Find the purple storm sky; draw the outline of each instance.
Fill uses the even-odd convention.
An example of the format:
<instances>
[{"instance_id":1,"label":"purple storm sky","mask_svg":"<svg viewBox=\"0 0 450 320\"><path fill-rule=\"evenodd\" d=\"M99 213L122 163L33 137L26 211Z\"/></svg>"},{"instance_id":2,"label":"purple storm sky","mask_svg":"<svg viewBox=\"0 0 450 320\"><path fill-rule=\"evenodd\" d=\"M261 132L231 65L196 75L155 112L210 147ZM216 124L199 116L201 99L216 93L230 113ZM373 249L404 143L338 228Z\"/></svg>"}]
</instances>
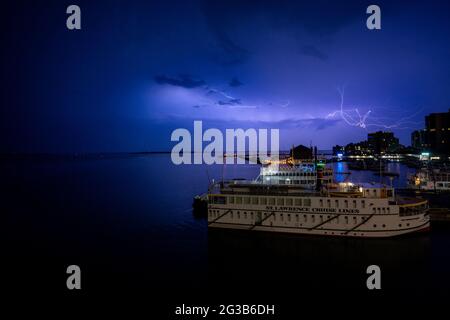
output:
<instances>
[{"instance_id":1,"label":"purple storm sky","mask_svg":"<svg viewBox=\"0 0 450 320\"><path fill-rule=\"evenodd\" d=\"M46 11L32 5L25 11L16 5L8 9L17 14L8 20L10 33L3 40L10 47L4 52L2 62L8 76L3 76L2 138L5 151L48 152L69 152L171 150L170 133L179 126L192 130L194 120L204 120L204 128L280 128L281 148L285 149L294 144L313 144L322 149L329 149L335 144L344 144L365 139L369 131L392 130L404 144L409 145L411 131L422 128L425 114L449 110L450 102L450 40L449 4L438 1L380 1L382 16L382 30L369 31L366 27L366 1L195 1L143 2L138 1L95 3L81 1L83 28L76 34L64 30L64 7L55 5ZM34 15L32 21L25 22L25 27L15 20ZM41 30L30 30L26 27L38 23ZM341 98L342 88L344 93L341 113Z\"/></svg>"}]
</instances>

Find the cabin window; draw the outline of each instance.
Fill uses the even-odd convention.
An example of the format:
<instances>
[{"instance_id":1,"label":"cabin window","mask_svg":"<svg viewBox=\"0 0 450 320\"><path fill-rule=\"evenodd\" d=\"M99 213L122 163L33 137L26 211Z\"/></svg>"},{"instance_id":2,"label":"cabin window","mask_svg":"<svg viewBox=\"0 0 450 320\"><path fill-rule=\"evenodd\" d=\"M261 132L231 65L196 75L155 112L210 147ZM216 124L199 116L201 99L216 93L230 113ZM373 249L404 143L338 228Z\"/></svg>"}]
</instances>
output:
<instances>
[{"instance_id":1,"label":"cabin window","mask_svg":"<svg viewBox=\"0 0 450 320\"><path fill-rule=\"evenodd\" d=\"M390 208L388 206L387 210L387 214L390 214Z\"/></svg>"},{"instance_id":2,"label":"cabin window","mask_svg":"<svg viewBox=\"0 0 450 320\"><path fill-rule=\"evenodd\" d=\"M299 222L299 216L300 215L296 214L296 222Z\"/></svg>"},{"instance_id":3,"label":"cabin window","mask_svg":"<svg viewBox=\"0 0 450 320\"><path fill-rule=\"evenodd\" d=\"M307 199L309 198L303 200L304 207L305 206L309 206L307 207L311 206L311 199Z\"/></svg>"},{"instance_id":4,"label":"cabin window","mask_svg":"<svg viewBox=\"0 0 450 320\"><path fill-rule=\"evenodd\" d=\"M300 198L296 198L295 201L295 206L301 206L302 204L302 199Z\"/></svg>"},{"instance_id":5,"label":"cabin window","mask_svg":"<svg viewBox=\"0 0 450 320\"><path fill-rule=\"evenodd\" d=\"M336 208L339 208L339 200L335 200L335 204Z\"/></svg>"},{"instance_id":6,"label":"cabin window","mask_svg":"<svg viewBox=\"0 0 450 320\"><path fill-rule=\"evenodd\" d=\"M259 198L259 201L261 205L266 205L267 203L267 198L263 197Z\"/></svg>"},{"instance_id":7,"label":"cabin window","mask_svg":"<svg viewBox=\"0 0 450 320\"><path fill-rule=\"evenodd\" d=\"M346 208L348 208L348 200L344 200L345 209Z\"/></svg>"},{"instance_id":8,"label":"cabin window","mask_svg":"<svg viewBox=\"0 0 450 320\"><path fill-rule=\"evenodd\" d=\"M280 220L283 221L284 221L284 217L283 214L280 214Z\"/></svg>"},{"instance_id":9,"label":"cabin window","mask_svg":"<svg viewBox=\"0 0 450 320\"><path fill-rule=\"evenodd\" d=\"M373 215L374 214L376 213L376 208L372 208Z\"/></svg>"},{"instance_id":10,"label":"cabin window","mask_svg":"<svg viewBox=\"0 0 450 320\"><path fill-rule=\"evenodd\" d=\"M250 198L248 197L244 197L243 200L244 200L244 204L250 204Z\"/></svg>"},{"instance_id":11,"label":"cabin window","mask_svg":"<svg viewBox=\"0 0 450 320\"><path fill-rule=\"evenodd\" d=\"M237 215L237 219L240 219L240 212L238 210Z\"/></svg>"},{"instance_id":12,"label":"cabin window","mask_svg":"<svg viewBox=\"0 0 450 320\"><path fill-rule=\"evenodd\" d=\"M230 204L234 204L234 197L229 197L228 200Z\"/></svg>"},{"instance_id":13,"label":"cabin window","mask_svg":"<svg viewBox=\"0 0 450 320\"><path fill-rule=\"evenodd\" d=\"M288 206L292 206L293 202L293 199L291 198L287 198L286 201L286 205Z\"/></svg>"},{"instance_id":14,"label":"cabin window","mask_svg":"<svg viewBox=\"0 0 450 320\"><path fill-rule=\"evenodd\" d=\"M268 198L268 204L271 205L275 205L275 198Z\"/></svg>"},{"instance_id":15,"label":"cabin window","mask_svg":"<svg viewBox=\"0 0 450 320\"><path fill-rule=\"evenodd\" d=\"M291 216L289 213L287 217L288 222L292 221L291 220Z\"/></svg>"},{"instance_id":16,"label":"cabin window","mask_svg":"<svg viewBox=\"0 0 450 320\"><path fill-rule=\"evenodd\" d=\"M307 222L307 215L304 215L304 222Z\"/></svg>"},{"instance_id":17,"label":"cabin window","mask_svg":"<svg viewBox=\"0 0 450 320\"><path fill-rule=\"evenodd\" d=\"M356 208L357 206L356 200L353 200L353 208Z\"/></svg>"},{"instance_id":18,"label":"cabin window","mask_svg":"<svg viewBox=\"0 0 450 320\"><path fill-rule=\"evenodd\" d=\"M323 207L323 199L320 199L319 201L320 207Z\"/></svg>"},{"instance_id":19,"label":"cabin window","mask_svg":"<svg viewBox=\"0 0 450 320\"><path fill-rule=\"evenodd\" d=\"M247 212L244 212L244 218L247 219Z\"/></svg>"},{"instance_id":20,"label":"cabin window","mask_svg":"<svg viewBox=\"0 0 450 320\"><path fill-rule=\"evenodd\" d=\"M345 223L348 224L348 216L345 216Z\"/></svg>"},{"instance_id":21,"label":"cabin window","mask_svg":"<svg viewBox=\"0 0 450 320\"><path fill-rule=\"evenodd\" d=\"M382 209L382 213L385 214L386 212L386 208L383 207Z\"/></svg>"},{"instance_id":22,"label":"cabin window","mask_svg":"<svg viewBox=\"0 0 450 320\"><path fill-rule=\"evenodd\" d=\"M329 199L328 198L327 203L328 208L332 207L331 206L331 200Z\"/></svg>"},{"instance_id":23,"label":"cabin window","mask_svg":"<svg viewBox=\"0 0 450 320\"><path fill-rule=\"evenodd\" d=\"M282 206L284 205L284 198L278 198L277 201L277 205Z\"/></svg>"},{"instance_id":24,"label":"cabin window","mask_svg":"<svg viewBox=\"0 0 450 320\"><path fill-rule=\"evenodd\" d=\"M254 217L254 213L252 211L250 215L251 217L252 220Z\"/></svg>"},{"instance_id":25,"label":"cabin window","mask_svg":"<svg viewBox=\"0 0 450 320\"><path fill-rule=\"evenodd\" d=\"M242 204L242 197L236 197L236 204Z\"/></svg>"},{"instance_id":26,"label":"cabin window","mask_svg":"<svg viewBox=\"0 0 450 320\"><path fill-rule=\"evenodd\" d=\"M212 200L211 198L213 204L226 204L226 197L224 196L212 196Z\"/></svg>"},{"instance_id":27,"label":"cabin window","mask_svg":"<svg viewBox=\"0 0 450 320\"><path fill-rule=\"evenodd\" d=\"M253 197L252 200L252 204L254 205L258 205L258 198L257 197Z\"/></svg>"},{"instance_id":28,"label":"cabin window","mask_svg":"<svg viewBox=\"0 0 450 320\"><path fill-rule=\"evenodd\" d=\"M312 222L315 223L315 215L312 215Z\"/></svg>"},{"instance_id":29,"label":"cabin window","mask_svg":"<svg viewBox=\"0 0 450 320\"><path fill-rule=\"evenodd\" d=\"M362 200L361 202L362 208L365 208L365 200Z\"/></svg>"}]
</instances>

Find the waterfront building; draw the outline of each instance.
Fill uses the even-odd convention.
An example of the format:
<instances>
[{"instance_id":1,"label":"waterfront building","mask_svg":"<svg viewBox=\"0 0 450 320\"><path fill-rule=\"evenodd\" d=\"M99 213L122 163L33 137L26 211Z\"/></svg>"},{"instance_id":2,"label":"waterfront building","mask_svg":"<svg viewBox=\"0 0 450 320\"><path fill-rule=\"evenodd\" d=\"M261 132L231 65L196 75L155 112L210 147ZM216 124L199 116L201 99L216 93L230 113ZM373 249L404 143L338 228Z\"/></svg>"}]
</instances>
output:
<instances>
[{"instance_id":1,"label":"waterfront building","mask_svg":"<svg viewBox=\"0 0 450 320\"><path fill-rule=\"evenodd\" d=\"M424 148L431 152L433 154L450 154L450 109L448 112L440 113L432 113L425 117L425 139Z\"/></svg>"},{"instance_id":2,"label":"waterfront building","mask_svg":"<svg viewBox=\"0 0 450 320\"><path fill-rule=\"evenodd\" d=\"M368 144L371 151L376 154L382 154L394 151L399 147L399 139L395 137L392 132L376 131L378 132L370 133L368 135Z\"/></svg>"}]
</instances>

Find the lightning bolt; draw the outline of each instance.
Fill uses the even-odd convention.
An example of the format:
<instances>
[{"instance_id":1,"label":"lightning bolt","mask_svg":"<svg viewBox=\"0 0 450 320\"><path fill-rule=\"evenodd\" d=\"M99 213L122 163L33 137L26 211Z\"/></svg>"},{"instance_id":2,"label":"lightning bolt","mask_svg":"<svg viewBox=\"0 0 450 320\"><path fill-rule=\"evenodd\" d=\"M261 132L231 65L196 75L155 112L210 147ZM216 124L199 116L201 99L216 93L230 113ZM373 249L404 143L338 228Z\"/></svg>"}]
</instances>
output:
<instances>
[{"instance_id":1,"label":"lightning bolt","mask_svg":"<svg viewBox=\"0 0 450 320\"><path fill-rule=\"evenodd\" d=\"M368 129L370 127L376 127L384 129L411 129L410 125L419 125L420 122L410 120L419 114L424 110L422 109L406 117L403 117L391 124L386 124L386 121L392 120L387 118L379 118L371 116L369 122L369 117L372 113L372 109L363 114L361 114L358 108L350 109L344 109L344 96L345 92L344 87L337 89L340 96L340 108L330 113L326 117L326 119L333 119L337 117L341 118L342 120L350 126L359 127L364 129Z\"/></svg>"}]
</instances>

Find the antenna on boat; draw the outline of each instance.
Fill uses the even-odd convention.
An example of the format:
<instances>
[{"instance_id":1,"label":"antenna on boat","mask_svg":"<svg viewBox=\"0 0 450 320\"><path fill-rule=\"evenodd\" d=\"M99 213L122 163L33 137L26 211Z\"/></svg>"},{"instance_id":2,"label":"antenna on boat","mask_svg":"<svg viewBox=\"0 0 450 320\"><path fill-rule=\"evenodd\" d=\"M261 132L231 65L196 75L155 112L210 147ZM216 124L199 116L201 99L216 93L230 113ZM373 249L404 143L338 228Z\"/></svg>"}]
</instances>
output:
<instances>
[{"instance_id":1,"label":"antenna on boat","mask_svg":"<svg viewBox=\"0 0 450 320\"><path fill-rule=\"evenodd\" d=\"M224 183L224 175L225 161L224 161L222 165L222 187Z\"/></svg>"},{"instance_id":2,"label":"antenna on boat","mask_svg":"<svg viewBox=\"0 0 450 320\"><path fill-rule=\"evenodd\" d=\"M379 166L380 182L380 186L382 183L382 170L381 157L381 153L379 156Z\"/></svg>"},{"instance_id":3,"label":"antenna on boat","mask_svg":"<svg viewBox=\"0 0 450 320\"><path fill-rule=\"evenodd\" d=\"M211 186L211 181L208 169L208 167L206 167L206 172L208 180L208 192Z\"/></svg>"}]
</instances>

